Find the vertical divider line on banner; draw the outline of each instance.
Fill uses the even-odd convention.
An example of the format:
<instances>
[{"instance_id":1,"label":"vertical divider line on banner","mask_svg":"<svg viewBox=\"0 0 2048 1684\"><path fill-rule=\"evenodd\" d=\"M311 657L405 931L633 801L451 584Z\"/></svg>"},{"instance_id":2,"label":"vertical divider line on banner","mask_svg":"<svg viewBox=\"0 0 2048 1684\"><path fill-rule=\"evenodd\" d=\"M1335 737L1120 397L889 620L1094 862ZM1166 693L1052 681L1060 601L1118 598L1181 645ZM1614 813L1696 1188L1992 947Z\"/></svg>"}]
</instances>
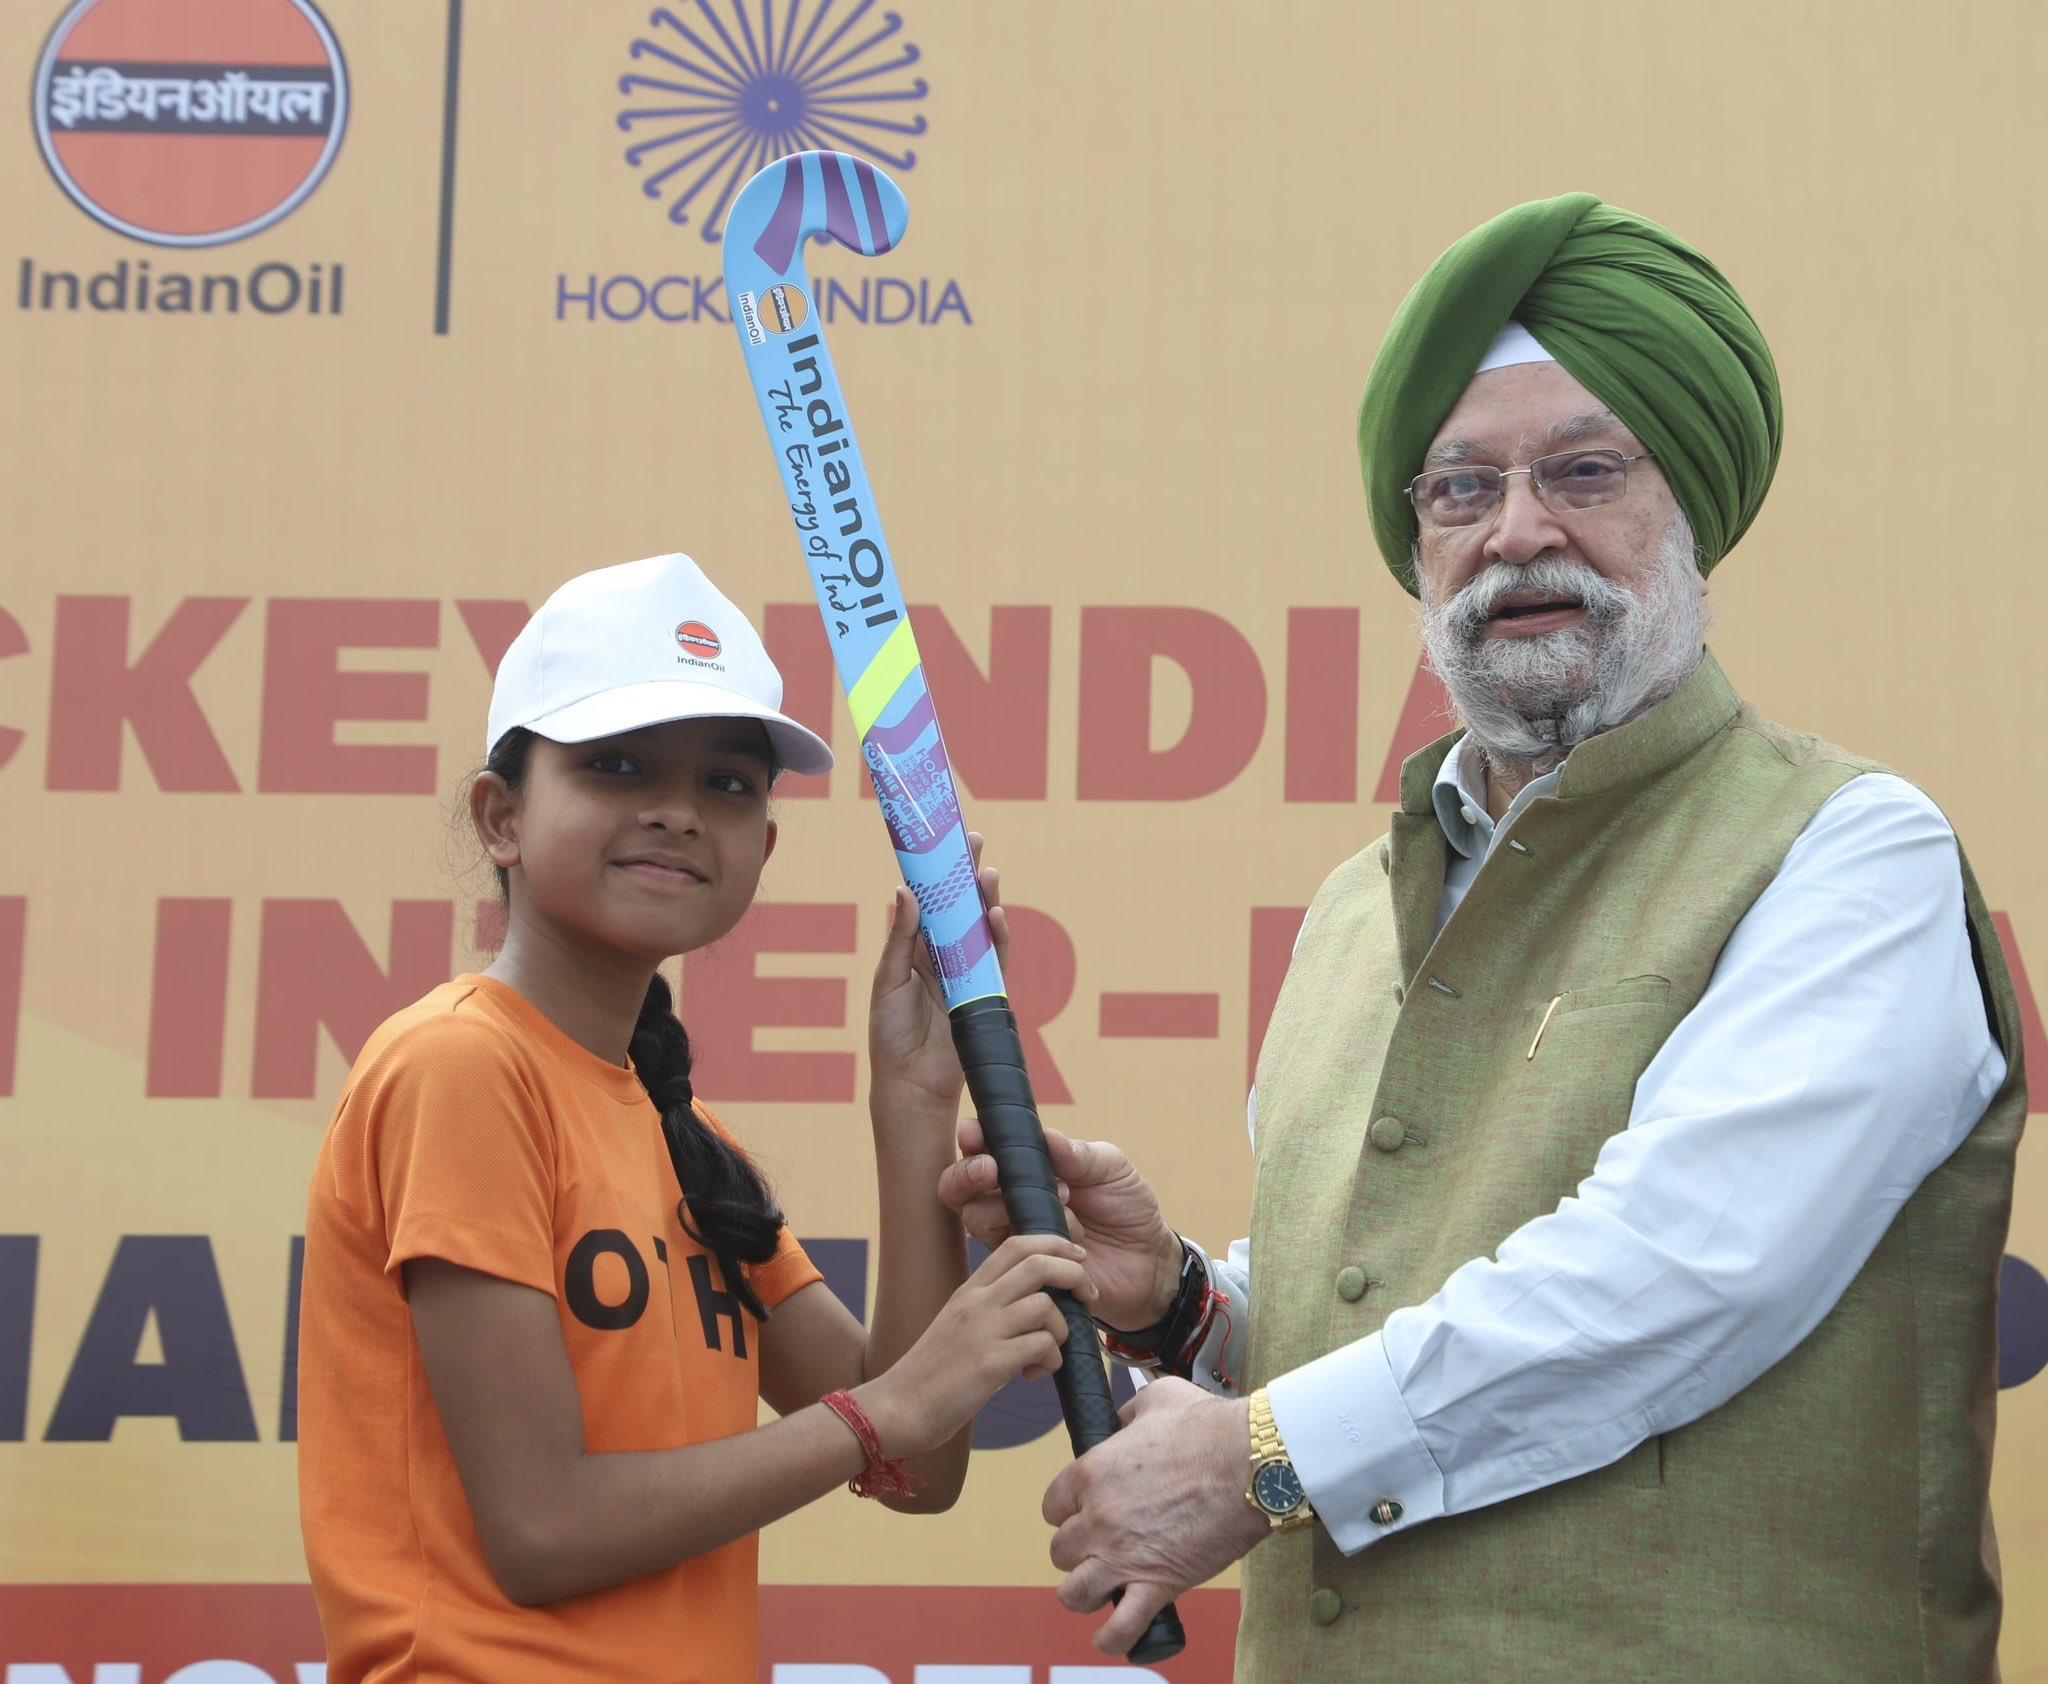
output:
<instances>
[{"instance_id":1,"label":"vertical divider line on banner","mask_svg":"<svg viewBox=\"0 0 2048 1684\"><path fill-rule=\"evenodd\" d=\"M444 337L450 330L453 228L463 7L463 0L448 0L444 77L444 106L440 183L434 332Z\"/></svg>"}]
</instances>

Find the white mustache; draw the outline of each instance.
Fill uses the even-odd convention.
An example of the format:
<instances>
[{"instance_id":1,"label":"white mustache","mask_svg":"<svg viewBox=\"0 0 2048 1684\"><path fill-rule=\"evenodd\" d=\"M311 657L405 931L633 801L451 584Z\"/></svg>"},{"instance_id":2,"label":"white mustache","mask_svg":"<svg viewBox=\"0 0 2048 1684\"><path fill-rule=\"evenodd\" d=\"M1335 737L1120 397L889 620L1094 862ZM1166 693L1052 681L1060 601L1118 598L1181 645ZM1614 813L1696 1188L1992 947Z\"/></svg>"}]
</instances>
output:
<instances>
[{"instance_id":1,"label":"white mustache","mask_svg":"<svg viewBox=\"0 0 2048 1684\"><path fill-rule=\"evenodd\" d=\"M1551 556L1520 566L1496 562L1449 600L1434 601L1425 593L1419 625L1427 657L1450 692L1456 712L1488 758L1543 768L1555 764L1579 741L1622 723L1675 688L1697 666L1702 646L1703 617L1694 539L1681 514L1665 533L1637 594L1578 563ZM1535 637L1488 639L1486 629L1509 595L1530 592L1579 602L1584 622Z\"/></svg>"},{"instance_id":2,"label":"white mustache","mask_svg":"<svg viewBox=\"0 0 2048 1684\"><path fill-rule=\"evenodd\" d=\"M1497 562L1470 582L1444 609L1444 625L1453 636L1465 643L1476 642L1507 597L1520 592L1535 591L1578 600L1590 620L1604 624L1618 620L1635 605L1632 594L1584 564L1552 558L1521 565Z\"/></svg>"}]
</instances>

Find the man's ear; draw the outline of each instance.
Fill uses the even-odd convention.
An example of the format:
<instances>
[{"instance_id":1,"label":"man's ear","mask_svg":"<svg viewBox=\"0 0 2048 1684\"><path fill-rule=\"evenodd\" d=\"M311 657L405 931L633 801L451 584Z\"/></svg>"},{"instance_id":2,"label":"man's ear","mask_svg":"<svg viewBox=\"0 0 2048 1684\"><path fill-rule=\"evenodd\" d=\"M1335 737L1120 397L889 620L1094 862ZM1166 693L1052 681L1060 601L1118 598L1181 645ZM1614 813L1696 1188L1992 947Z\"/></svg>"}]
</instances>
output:
<instances>
[{"instance_id":1,"label":"man's ear","mask_svg":"<svg viewBox=\"0 0 2048 1684\"><path fill-rule=\"evenodd\" d=\"M763 865L773 855L779 838L779 827L775 818L771 817L766 820L766 826Z\"/></svg>"},{"instance_id":2,"label":"man's ear","mask_svg":"<svg viewBox=\"0 0 2048 1684\"><path fill-rule=\"evenodd\" d=\"M516 795L498 773L486 771L476 777L470 789L470 810L474 829L492 865L500 869L509 869L521 863L517 835L518 804Z\"/></svg>"}]
</instances>

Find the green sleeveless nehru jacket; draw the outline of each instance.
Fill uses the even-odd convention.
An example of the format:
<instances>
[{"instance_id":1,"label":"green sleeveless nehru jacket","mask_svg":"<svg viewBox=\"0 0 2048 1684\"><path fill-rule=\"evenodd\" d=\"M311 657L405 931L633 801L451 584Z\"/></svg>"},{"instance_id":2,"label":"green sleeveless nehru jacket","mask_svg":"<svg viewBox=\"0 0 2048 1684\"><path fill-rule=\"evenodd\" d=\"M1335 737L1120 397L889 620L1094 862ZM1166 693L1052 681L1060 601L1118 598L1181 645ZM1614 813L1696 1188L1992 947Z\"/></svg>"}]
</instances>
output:
<instances>
[{"instance_id":1,"label":"green sleeveless nehru jacket","mask_svg":"<svg viewBox=\"0 0 2048 1684\"><path fill-rule=\"evenodd\" d=\"M1767 722L1739 700L1711 656L1671 699L1571 753L1555 795L1530 804L1434 940L1447 851L1429 791L1454 737L1410 758L1390 834L1338 868L1316 895L1260 1057L1248 1383L1254 1386L1368 1334L1575 1191L1607 1139L1626 1126L1636 1079L1704 990L1723 946L1823 802L1874 764ZM2009 1065L2006 1081L1964 1144L1918 1188L1831 1314L1790 1355L1722 1407L1590 1474L1392 1535L1346 1559L1319 1526L1265 1542L1246 1560L1238 1678L1607 1684L1972 1681L1995 1677L2000 1594L1988 1498L1995 1400L1995 1297L2025 1103L2016 1002L1989 915L1965 862L1964 891L1986 1008ZM1526 1054L1553 1000L1539 1058Z\"/></svg>"}]
</instances>

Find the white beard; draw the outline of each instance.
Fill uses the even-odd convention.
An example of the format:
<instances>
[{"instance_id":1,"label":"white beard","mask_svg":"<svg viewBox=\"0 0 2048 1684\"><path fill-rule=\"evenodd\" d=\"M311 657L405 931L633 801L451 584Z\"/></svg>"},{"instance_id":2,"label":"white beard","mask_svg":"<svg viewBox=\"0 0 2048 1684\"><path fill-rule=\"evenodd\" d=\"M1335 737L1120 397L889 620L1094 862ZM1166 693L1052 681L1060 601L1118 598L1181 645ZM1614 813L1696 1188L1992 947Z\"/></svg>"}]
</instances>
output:
<instances>
[{"instance_id":1,"label":"white beard","mask_svg":"<svg viewBox=\"0 0 2048 1684\"><path fill-rule=\"evenodd\" d=\"M1625 722L1677 690L1702 659L1705 623L1693 535L1681 514L1666 531L1638 595L1580 564L1553 558L1522 565L1495 563L1448 601L1434 601L1425 583L1420 630L1427 658L1446 686L1460 720L1489 763L1547 772L1580 742ZM1483 631L1503 598L1528 589L1577 598L1586 609L1581 623L1528 638L1486 638Z\"/></svg>"}]
</instances>

